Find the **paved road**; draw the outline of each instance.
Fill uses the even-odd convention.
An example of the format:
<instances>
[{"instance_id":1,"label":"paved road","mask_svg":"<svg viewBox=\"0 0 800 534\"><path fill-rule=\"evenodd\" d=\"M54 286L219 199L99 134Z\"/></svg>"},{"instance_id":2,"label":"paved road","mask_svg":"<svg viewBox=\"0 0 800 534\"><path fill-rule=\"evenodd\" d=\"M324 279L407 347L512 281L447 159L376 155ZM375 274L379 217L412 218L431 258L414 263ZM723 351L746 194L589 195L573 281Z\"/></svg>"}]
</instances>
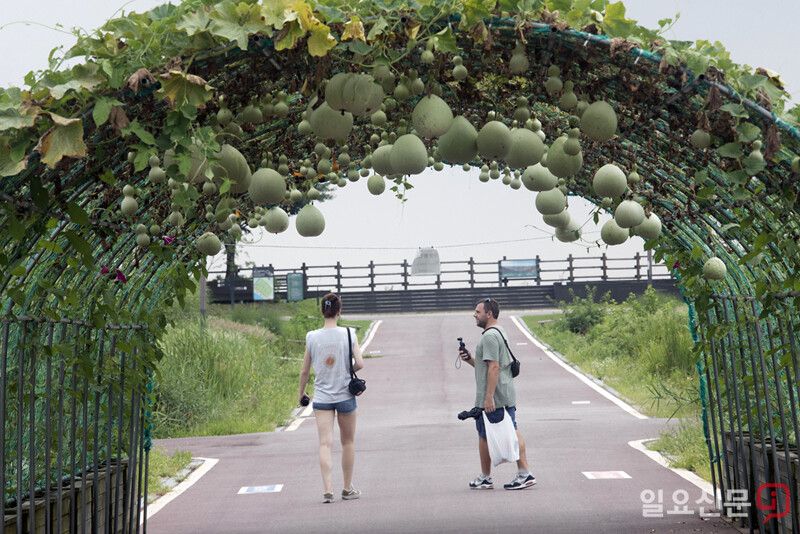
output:
<instances>
[{"instance_id":1,"label":"paved road","mask_svg":"<svg viewBox=\"0 0 800 534\"><path fill-rule=\"evenodd\" d=\"M472 367L454 368L458 336L473 350L481 334L469 312L461 314L437 314L384 316L368 351L382 357L368 360L362 374L369 386L359 404L354 482L364 495L357 501L340 501L341 473L334 472L337 502L322 504L322 485L318 467L316 429L313 417L303 420L295 430L223 437L162 440L156 444L169 450L190 449L194 456L220 459L218 463L194 485L148 520L149 533L372 532L434 532L640 533L736 532L722 520L700 518L700 507L710 510L711 504L695 503L704 495L700 489L628 445L630 441L657 436L665 420L635 418L570 374L530 342L504 313L499 321L509 334L511 347L522 362L522 372L517 379L518 425L528 445L529 459L538 484L530 489L515 492L502 490L502 484L512 479L516 469L507 464L494 468L495 490L471 491L466 485L479 471L476 435L472 421L460 422L455 414L472 406L474 387ZM664 492L662 517L643 517L642 491ZM687 492L689 515L667 514L677 506L672 497L678 489ZM238 495L241 487L283 484L282 492ZM623 471L630 479L590 479L583 472ZM334 449L334 466L338 465L338 447Z\"/></svg>"}]
</instances>

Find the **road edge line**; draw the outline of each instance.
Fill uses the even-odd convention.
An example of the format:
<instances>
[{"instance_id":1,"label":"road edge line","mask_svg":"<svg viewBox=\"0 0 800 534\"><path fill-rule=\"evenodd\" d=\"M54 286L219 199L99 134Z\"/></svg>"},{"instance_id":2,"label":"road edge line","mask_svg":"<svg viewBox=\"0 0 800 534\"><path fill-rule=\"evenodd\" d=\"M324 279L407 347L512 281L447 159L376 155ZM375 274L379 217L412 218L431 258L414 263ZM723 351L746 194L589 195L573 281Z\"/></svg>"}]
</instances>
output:
<instances>
[{"instance_id":1,"label":"road edge line","mask_svg":"<svg viewBox=\"0 0 800 534\"><path fill-rule=\"evenodd\" d=\"M511 316L510 318L515 325L526 337L546 354L550 359L569 372L607 399L618 406L631 415L639 419L649 419L649 417L641 413L637 410L594 382L585 375L565 363L533 336L518 316Z\"/></svg>"},{"instance_id":2,"label":"road edge line","mask_svg":"<svg viewBox=\"0 0 800 534\"><path fill-rule=\"evenodd\" d=\"M187 490L219 462L219 459L209 458L201 458L199 457L192 460L202 460L203 464L190 473L189 476L173 488L167 493L152 503L148 505L148 511L146 517L142 519L142 525L145 519L149 519L173 500Z\"/></svg>"},{"instance_id":3,"label":"road edge line","mask_svg":"<svg viewBox=\"0 0 800 534\"><path fill-rule=\"evenodd\" d=\"M628 445L641 452L660 465L670 470L689 482L696 486L713 498L716 494L717 499L722 500L718 490L716 492L711 483L705 480L694 473L685 469L671 467L667 459L657 451L651 450L645 446L645 442L653 441L655 438L645 438L647 439L636 440L628 442Z\"/></svg>"},{"instance_id":4,"label":"road edge line","mask_svg":"<svg viewBox=\"0 0 800 534\"><path fill-rule=\"evenodd\" d=\"M383 323L382 319L377 321L373 321L370 326L367 335L366 339L361 347L362 353L363 354L367 347L371 342L373 340L374 336L377 331L379 326Z\"/></svg>"}]
</instances>

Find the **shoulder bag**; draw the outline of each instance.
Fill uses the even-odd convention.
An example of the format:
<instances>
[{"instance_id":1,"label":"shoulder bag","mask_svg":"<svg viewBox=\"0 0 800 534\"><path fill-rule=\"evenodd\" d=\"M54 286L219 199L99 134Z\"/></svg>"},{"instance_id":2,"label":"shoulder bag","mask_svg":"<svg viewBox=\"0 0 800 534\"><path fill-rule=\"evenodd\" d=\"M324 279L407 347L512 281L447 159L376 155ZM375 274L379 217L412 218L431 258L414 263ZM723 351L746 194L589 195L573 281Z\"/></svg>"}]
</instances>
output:
<instances>
[{"instance_id":1,"label":"shoulder bag","mask_svg":"<svg viewBox=\"0 0 800 534\"><path fill-rule=\"evenodd\" d=\"M518 376L520 372L520 363L514 356L505 338L502 333L498 328L494 327L489 327L487 331L492 329L497 330L504 342L508 351L512 358L511 369L511 373L514 378Z\"/></svg>"},{"instance_id":2,"label":"shoulder bag","mask_svg":"<svg viewBox=\"0 0 800 534\"><path fill-rule=\"evenodd\" d=\"M366 389L366 384L365 380L358 378L355 373L353 364L352 341L349 327L345 327L348 335L348 344L349 352L348 359L350 363L350 371L351 379L348 386L349 392L355 396L360 396Z\"/></svg>"}]
</instances>

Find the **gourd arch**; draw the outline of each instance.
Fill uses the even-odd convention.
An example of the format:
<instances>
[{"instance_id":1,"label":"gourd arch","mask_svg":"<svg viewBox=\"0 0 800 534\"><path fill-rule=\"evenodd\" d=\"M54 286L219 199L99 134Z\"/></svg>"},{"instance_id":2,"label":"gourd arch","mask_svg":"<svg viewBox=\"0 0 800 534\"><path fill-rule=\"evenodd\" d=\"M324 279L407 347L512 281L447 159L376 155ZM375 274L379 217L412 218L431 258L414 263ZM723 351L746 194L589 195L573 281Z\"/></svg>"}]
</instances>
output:
<instances>
[{"instance_id":1,"label":"gourd arch","mask_svg":"<svg viewBox=\"0 0 800 534\"><path fill-rule=\"evenodd\" d=\"M164 309L193 289L205 262L196 245L202 233L225 234L219 225L258 224L262 218L240 178L218 174L213 193L204 197L205 174L193 181L199 158L215 166L215 138L236 148L253 168L262 164L276 169L304 198L276 203L288 210L301 208L311 187L357 177L384 131L390 142L411 130L414 105L426 94L435 93L479 129L495 112L511 128L519 97L525 97L549 144L570 129L570 113L560 107L563 90L545 89L550 76L573 82L575 94L611 104L619 122L613 138L602 142L580 135L581 169L564 180L568 192L603 206L591 183L596 170L609 162L638 177L614 203L631 198L659 217L664 229L645 245L670 264L690 307L715 483L722 488L747 488L747 479L733 467L756 465L755 443L761 443L765 465L777 465L797 436L798 315L793 311L800 287L797 265L800 133L793 126L800 114L786 108L779 77L733 64L717 46L675 44L625 18L623 4L540 1L388 2L349 4L332 0L312 4L300 2L187 2L109 21L101 30L80 39L70 55L86 58L82 66L32 79L32 88L0 92L0 173L3 177L0 270L4 314L3 383L6 417L4 460L32 435L39 440L39 416L22 422L22 404L9 397L10 385L31 380L44 387L35 362L67 362L82 381L107 383L114 365L121 364L130 388L143 392L159 354L153 342L165 326ZM387 123L375 127L370 116L357 116L346 139L326 140L330 155L302 122L304 111L314 115L324 100L326 81L339 72L371 74L383 62L396 78L381 84L391 93L403 79L411 86L415 70L424 87L400 102L385 94ZM16 475L12 467L5 475L6 501L45 484L41 470L33 478ZM711 257L721 258L728 272L722 281L705 279L702 266ZM119 213L125 184L137 201L133 216ZM256 117L253 123L219 125L223 106L235 117ZM509 70L514 47L520 47L529 65ZM167 168L168 184L150 178L150 164ZM436 138L423 139L434 164L441 160ZM710 133L708 148L691 138L697 129ZM453 75L457 55L468 73L461 81ZM133 354L136 365L128 370L118 354ZM470 163L476 168L492 162L477 155ZM389 176L399 184L415 177ZM148 438L146 423L137 436ZM41 417L48 407L30 411ZM166 149L176 154L165 163Z\"/></svg>"}]
</instances>

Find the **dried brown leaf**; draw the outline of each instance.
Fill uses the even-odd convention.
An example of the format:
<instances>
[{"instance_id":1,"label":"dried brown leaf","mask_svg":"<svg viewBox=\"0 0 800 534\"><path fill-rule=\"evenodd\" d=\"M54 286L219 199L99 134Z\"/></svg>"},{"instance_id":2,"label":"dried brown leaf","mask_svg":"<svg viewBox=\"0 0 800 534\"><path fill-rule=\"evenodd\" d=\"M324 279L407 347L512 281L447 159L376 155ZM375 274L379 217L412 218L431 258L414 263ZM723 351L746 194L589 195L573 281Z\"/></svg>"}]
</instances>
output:
<instances>
[{"instance_id":1,"label":"dried brown leaf","mask_svg":"<svg viewBox=\"0 0 800 534\"><path fill-rule=\"evenodd\" d=\"M121 135L121 130L127 127L130 123L130 121L126 115L122 106L112 106L109 116L109 122L113 129L116 135Z\"/></svg>"},{"instance_id":2,"label":"dried brown leaf","mask_svg":"<svg viewBox=\"0 0 800 534\"><path fill-rule=\"evenodd\" d=\"M172 70L182 70L182 57L176 56L169 59L169 60L163 68L163 72L168 72Z\"/></svg>"},{"instance_id":3,"label":"dried brown leaf","mask_svg":"<svg viewBox=\"0 0 800 534\"><path fill-rule=\"evenodd\" d=\"M630 50L636 46L635 44L623 38L613 38L610 43L610 50L612 58L616 56L620 52L624 53Z\"/></svg>"},{"instance_id":4,"label":"dried brown leaf","mask_svg":"<svg viewBox=\"0 0 800 534\"><path fill-rule=\"evenodd\" d=\"M782 146L779 130L774 123L768 126L765 133L765 145L763 150L763 154L766 159L770 159L781 150Z\"/></svg>"},{"instance_id":5,"label":"dried brown leaf","mask_svg":"<svg viewBox=\"0 0 800 534\"><path fill-rule=\"evenodd\" d=\"M137 93L142 89L151 87L156 81L155 77L150 73L148 69L140 68L128 80L126 87L130 89L132 92Z\"/></svg>"}]
</instances>

